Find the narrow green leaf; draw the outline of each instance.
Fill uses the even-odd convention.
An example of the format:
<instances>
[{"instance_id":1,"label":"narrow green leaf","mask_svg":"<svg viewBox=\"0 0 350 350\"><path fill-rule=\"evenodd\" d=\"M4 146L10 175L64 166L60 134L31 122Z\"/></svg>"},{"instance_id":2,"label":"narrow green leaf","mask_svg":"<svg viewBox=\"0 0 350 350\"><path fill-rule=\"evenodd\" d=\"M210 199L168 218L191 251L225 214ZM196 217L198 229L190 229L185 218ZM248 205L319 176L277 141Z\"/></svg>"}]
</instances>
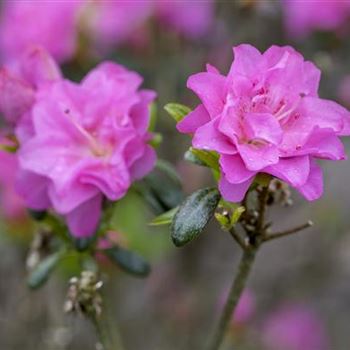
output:
<instances>
[{"instance_id":1,"label":"narrow green leaf","mask_svg":"<svg viewBox=\"0 0 350 350\"><path fill-rule=\"evenodd\" d=\"M120 268L129 273L139 277L145 277L149 274L151 269L149 263L141 257L135 253L118 246L114 246L113 248L109 248L102 251L109 259L120 267Z\"/></svg>"},{"instance_id":2,"label":"narrow green leaf","mask_svg":"<svg viewBox=\"0 0 350 350\"><path fill-rule=\"evenodd\" d=\"M62 255L62 252L57 252L47 257L38 264L31 272L28 277L27 282L28 286L32 289L36 289L44 285L49 278L52 272L57 265Z\"/></svg>"},{"instance_id":3,"label":"narrow green leaf","mask_svg":"<svg viewBox=\"0 0 350 350\"><path fill-rule=\"evenodd\" d=\"M185 152L184 157L185 160L194 164L201 166L206 166L208 165L204 162L193 153L190 147L190 149Z\"/></svg>"},{"instance_id":4,"label":"narrow green leaf","mask_svg":"<svg viewBox=\"0 0 350 350\"><path fill-rule=\"evenodd\" d=\"M245 211L246 210L244 206L239 206L238 208L234 210L233 214L232 214L230 222L231 226L235 225L239 220L241 216Z\"/></svg>"},{"instance_id":5,"label":"narrow green leaf","mask_svg":"<svg viewBox=\"0 0 350 350\"><path fill-rule=\"evenodd\" d=\"M158 216L152 220L149 224L149 225L154 226L158 226L171 224L172 221L178 209L178 207L176 207Z\"/></svg>"},{"instance_id":6,"label":"narrow green leaf","mask_svg":"<svg viewBox=\"0 0 350 350\"><path fill-rule=\"evenodd\" d=\"M150 107L150 120L148 130L149 132L153 132L155 129L157 121L157 107L156 103L152 103Z\"/></svg>"},{"instance_id":7,"label":"narrow green leaf","mask_svg":"<svg viewBox=\"0 0 350 350\"><path fill-rule=\"evenodd\" d=\"M173 165L167 161L166 161L162 159L158 159L157 162L156 167L170 178L173 182L178 184L180 187L182 184L182 183L181 179Z\"/></svg>"},{"instance_id":8,"label":"narrow green leaf","mask_svg":"<svg viewBox=\"0 0 350 350\"><path fill-rule=\"evenodd\" d=\"M187 115L191 112L191 109L188 107L184 105L175 103L168 103L168 104L164 106L164 108L173 118L176 122L179 122L180 121Z\"/></svg>"},{"instance_id":9,"label":"narrow green leaf","mask_svg":"<svg viewBox=\"0 0 350 350\"><path fill-rule=\"evenodd\" d=\"M220 200L220 195L217 188L204 188L206 189L201 189L191 194L181 205L175 215L171 225L171 236L173 241L176 246L182 246L197 237L202 231L213 215Z\"/></svg>"},{"instance_id":10,"label":"narrow green leaf","mask_svg":"<svg viewBox=\"0 0 350 350\"><path fill-rule=\"evenodd\" d=\"M212 151L208 151L196 149L192 147L191 146L187 152L186 151L187 157L191 158L187 160L193 159L195 163L199 165L203 165L211 168L215 170L219 171L220 167L219 166L219 156L216 152Z\"/></svg>"}]
</instances>

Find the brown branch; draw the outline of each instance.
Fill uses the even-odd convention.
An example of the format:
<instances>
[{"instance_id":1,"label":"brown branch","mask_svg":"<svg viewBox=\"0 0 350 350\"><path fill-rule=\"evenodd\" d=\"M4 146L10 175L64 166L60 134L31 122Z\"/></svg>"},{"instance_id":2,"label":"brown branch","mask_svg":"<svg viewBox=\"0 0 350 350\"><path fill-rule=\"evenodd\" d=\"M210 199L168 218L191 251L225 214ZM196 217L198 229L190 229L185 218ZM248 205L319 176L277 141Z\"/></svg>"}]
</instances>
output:
<instances>
[{"instance_id":1,"label":"brown branch","mask_svg":"<svg viewBox=\"0 0 350 350\"><path fill-rule=\"evenodd\" d=\"M292 234L297 233L312 226L313 226L313 222L309 220L308 222L304 224L286 231L279 232L273 233L264 237L263 241L268 241L282 237Z\"/></svg>"},{"instance_id":2,"label":"brown branch","mask_svg":"<svg viewBox=\"0 0 350 350\"><path fill-rule=\"evenodd\" d=\"M233 226L229 231L229 232L234 239L243 250L246 250L247 248L247 246L245 242L235 229Z\"/></svg>"}]
</instances>

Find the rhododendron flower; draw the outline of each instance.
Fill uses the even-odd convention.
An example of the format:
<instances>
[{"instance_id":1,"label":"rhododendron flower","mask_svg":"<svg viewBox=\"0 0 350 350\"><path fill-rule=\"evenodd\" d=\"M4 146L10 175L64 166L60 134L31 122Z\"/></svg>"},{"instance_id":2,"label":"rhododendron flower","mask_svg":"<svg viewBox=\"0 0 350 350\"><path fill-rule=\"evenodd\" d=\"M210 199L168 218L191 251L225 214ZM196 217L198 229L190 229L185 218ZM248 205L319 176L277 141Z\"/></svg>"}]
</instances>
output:
<instances>
[{"instance_id":1,"label":"rhododendron flower","mask_svg":"<svg viewBox=\"0 0 350 350\"><path fill-rule=\"evenodd\" d=\"M42 48L34 46L29 48L16 60L9 65L5 66L0 69L0 111L4 117L10 124L15 125L23 116L29 112L35 100L38 90L53 81L61 78L61 74L59 68L49 54Z\"/></svg>"},{"instance_id":2,"label":"rhododendron flower","mask_svg":"<svg viewBox=\"0 0 350 350\"><path fill-rule=\"evenodd\" d=\"M15 180L18 169L18 164L16 155L12 153L5 152L0 150L0 203L1 213L7 218L11 219L15 219L24 216L26 212L23 200L20 196L18 196L15 190Z\"/></svg>"},{"instance_id":3,"label":"rhododendron flower","mask_svg":"<svg viewBox=\"0 0 350 350\"><path fill-rule=\"evenodd\" d=\"M18 185L18 190L26 200L28 207L35 209L44 209L52 206L56 212L66 217L68 225L72 234L81 237L93 234L98 225L103 197L116 201L125 195L133 180L141 178L151 170L155 163L155 152L147 143L150 137L147 131L150 116L149 107L150 103L155 97L154 91L138 90L142 80L140 76L116 64L105 62L92 71L78 84L65 80L60 80L47 86L41 93L32 109L31 116L34 129L34 136L24 143L19 151L19 160L22 171Z\"/></svg>"},{"instance_id":4,"label":"rhododendron flower","mask_svg":"<svg viewBox=\"0 0 350 350\"><path fill-rule=\"evenodd\" d=\"M318 30L325 31L338 30L350 17L350 1L318 0L306 0L302 1L290 0L282 0L282 6L285 19L285 23L288 34L293 37L303 37L309 34L310 32Z\"/></svg>"},{"instance_id":5,"label":"rhododendron flower","mask_svg":"<svg viewBox=\"0 0 350 350\"><path fill-rule=\"evenodd\" d=\"M118 45L128 42L136 35L142 35L141 29L152 13L152 0L136 1L125 1L121 0L109 1L101 0L103 1L89 2L85 6L82 18L82 24L93 44L99 50L106 51Z\"/></svg>"},{"instance_id":6,"label":"rhododendron flower","mask_svg":"<svg viewBox=\"0 0 350 350\"><path fill-rule=\"evenodd\" d=\"M313 310L306 306L297 304L290 304L282 306L271 314L267 318L264 322L262 329L263 342L267 350L325 350L329 348L325 329L323 324Z\"/></svg>"},{"instance_id":7,"label":"rhododendron flower","mask_svg":"<svg viewBox=\"0 0 350 350\"><path fill-rule=\"evenodd\" d=\"M156 15L160 22L164 24L164 25L178 33L190 38L198 38L206 34L209 30L213 21L214 13L214 1L210 0L204 1L183 1L161 0L156 0Z\"/></svg>"},{"instance_id":8,"label":"rhododendron flower","mask_svg":"<svg viewBox=\"0 0 350 350\"><path fill-rule=\"evenodd\" d=\"M71 58L75 51L77 38L77 19L78 11L81 1L77 0L71 1L59 1L53 2L49 0L34 1L20 0L13 1L7 0L3 2L2 14L0 20L0 57L6 61L16 59L29 47L33 45L42 45L57 61L62 62Z\"/></svg>"},{"instance_id":9,"label":"rhododendron flower","mask_svg":"<svg viewBox=\"0 0 350 350\"><path fill-rule=\"evenodd\" d=\"M195 148L216 151L220 156L221 178L219 184L219 188L224 198L229 201L241 201L249 187L258 173L266 173L278 177L297 189L307 200L314 200L321 196L323 189L322 171L315 161L316 158L340 160L345 158L344 148L338 136L350 134L350 115L347 110L334 102L319 98L317 92L321 73L311 62L305 61L302 56L291 47L281 47L273 46L262 54L251 45L241 45L234 48L235 59L227 76L222 75L213 67L208 64L207 71L189 77L188 85L199 97L202 103L178 124L178 131L194 134L192 143Z\"/></svg>"}]
</instances>

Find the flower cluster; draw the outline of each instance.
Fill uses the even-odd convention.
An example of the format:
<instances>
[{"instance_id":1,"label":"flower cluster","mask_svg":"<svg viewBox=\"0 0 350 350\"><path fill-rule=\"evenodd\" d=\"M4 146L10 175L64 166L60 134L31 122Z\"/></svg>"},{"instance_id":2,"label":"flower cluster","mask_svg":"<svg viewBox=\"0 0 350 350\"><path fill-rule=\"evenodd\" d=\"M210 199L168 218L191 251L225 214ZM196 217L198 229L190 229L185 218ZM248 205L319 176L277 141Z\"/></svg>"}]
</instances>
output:
<instances>
[{"instance_id":1,"label":"flower cluster","mask_svg":"<svg viewBox=\"0 0 350 350\"><path fill-rule=\"evenodd\" d=\"M322 0L303 1L287 0L282 0L282 7L285 19L285 24L288 34L293 37L304 37L313 31L327 31L340 30L342 27L350 17L350 2L346 1Z\"/></svg>"},{"instance_id":2,"label":"flower cluster","mask_svg":"<svg viewBox=\"0 0 350 350\"><path fill-rule=\"evenodd\" d=\"M20 145L18 152L19 169L17 185L17 189L28 207L37 210L53 209L66 218L71 233L79 237L92 235L95 231L100 218L103 198L115 201L124 196L133 181L142 177L153 168L156 158L154 150L148 143L151 135L147 132L150 115L149 107L156 94L152 91L139 89L143 79L136 73L129 71L122 66L109 62L102 63L94 69L78 84L62 78L58 68L52 59L42 48L30 49L14 67L4 68L0 77L2 92L0 99L0 108L14 129Z\"/></svg>"},{"instance_id":3,"label":"flower cluster","mask_svg":"<svg viewBox=\"0 0 350 350\"><path fill-rule=\"evenodd\" d=\"M195 148L219 152L220 157L221 177L219 184L220 191L225 199L233 202L241 201L258 173L266 173L281 179L297 189L307 200L315 200L321 196L323 189L322 171L316 162L316 158L335 160L345 159L344 148L338 136L350 134L350 113L344 108L334 102L319 98L318 91L320 72L311 62L305 61L301 55L290 47L281 47L273 46L263 53L249 45L241 45L234 48L235 58L227 76L221 75L216 68L208 65L207 72L192 75L188 81L188 87L198 95L202 103L178 124L178 130L184 133L194 134L192 143Z\"/></svg>"},{"instance_id":4,"label":"flower cluster","mask_svg":"<svg viewBox=\"0 0 350 350\"><path fill-rule=\"evenodd\" d=\"M80 0L53 2L49 0L43 0L39 2L32 0L21 0L17 1L5 0L3 4L2 14L0 20L0 57L7 62L20 56L31 44L43 46L59 63L72 59L81 45L91 44L88 50L99 52L109 50L118 45L130 42L147 41L146 26L148 19L153 18L161 24L179 34L189 38L197 38L207 33L212 23L214 2L210 0L204 2L190 1L182 2L158 0L130 1L121 0L109 1L98 1Z\"/></svg>"}]
</instances>

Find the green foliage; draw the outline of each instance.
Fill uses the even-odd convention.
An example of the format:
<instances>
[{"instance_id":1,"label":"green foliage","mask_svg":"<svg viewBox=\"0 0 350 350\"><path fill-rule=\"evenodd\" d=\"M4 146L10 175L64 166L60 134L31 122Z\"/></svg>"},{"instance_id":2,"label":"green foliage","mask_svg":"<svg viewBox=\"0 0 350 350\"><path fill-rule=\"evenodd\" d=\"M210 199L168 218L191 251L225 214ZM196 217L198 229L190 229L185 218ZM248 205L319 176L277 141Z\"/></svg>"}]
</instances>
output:
<instances>
[{"instance_id":1,"label":"green foliage","mask_svg":"<svg viewBox=\"0 0 350 350\"><path fill-rule=\"evenodd\" d=\"M206 189L201 189L191 194L181 205L175 215L171 225L171 234L173 242L177 246L182 246L196 238L202 231L214 214L221 197L217 189L218 188L204 188Z\"/></svg>"},{"instance_id":2,"label":"green foliage","mask_svg":"<svg viewBox=\"0 0 350 350\"><path fill-rule=\"evenodd\" d=\"M134 275L138 277L145 277L149 274L151 269L149 263L141 257L135 253L118 246L113 247L108 249L103 250L103 252L111 261L117 265L126 272Z\"/></svg>"},{"instance_id":3,"label":"green foliage","mask_svg":"<svg viewBox=\"0 0 350 350\"><path fill-rule=\"evenodd\" d=\"M172 221L178 209L178 207L176 207L160 215L153 219L150 223L151 226L158 226L171 224Z\"/></svg>"},{"instance_id":4,"label":"green foliage","mask_svg":"<svg viewBox=\"0 0 350 350\"><path fill-rule=\"evenodd\" d=\"M180 121L187 115L191 112L191 109L188 107L184 105L176 103L169 103L165 105L164 108L176 122L179 122Z\"/></svg>"}]
</instances>

